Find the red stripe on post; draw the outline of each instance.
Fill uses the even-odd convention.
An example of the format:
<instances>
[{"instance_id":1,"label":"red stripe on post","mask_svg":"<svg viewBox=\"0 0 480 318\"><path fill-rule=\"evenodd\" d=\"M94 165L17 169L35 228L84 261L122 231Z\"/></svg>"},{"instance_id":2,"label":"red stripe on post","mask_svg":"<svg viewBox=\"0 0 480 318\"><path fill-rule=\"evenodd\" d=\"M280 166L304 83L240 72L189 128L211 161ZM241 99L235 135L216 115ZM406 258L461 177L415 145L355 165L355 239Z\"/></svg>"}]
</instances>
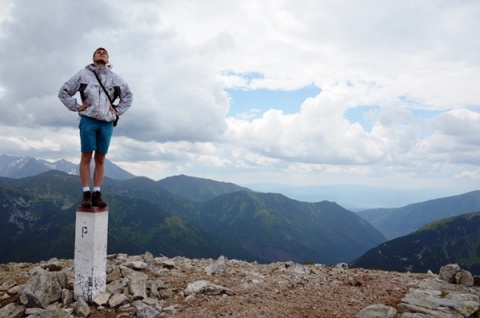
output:
<instances>
[{"instance_id":1,"label":"red stripe on post","mask_svg":"<svg viewBox=\"0 0 480 318\"><path fill-rule=\"evenodd\" d=\"M95 213L108 212L108 207L101 208L99 207L92 207L88 208L80 206L77 207L77 212Z\"/></svg>"}]
</instances>

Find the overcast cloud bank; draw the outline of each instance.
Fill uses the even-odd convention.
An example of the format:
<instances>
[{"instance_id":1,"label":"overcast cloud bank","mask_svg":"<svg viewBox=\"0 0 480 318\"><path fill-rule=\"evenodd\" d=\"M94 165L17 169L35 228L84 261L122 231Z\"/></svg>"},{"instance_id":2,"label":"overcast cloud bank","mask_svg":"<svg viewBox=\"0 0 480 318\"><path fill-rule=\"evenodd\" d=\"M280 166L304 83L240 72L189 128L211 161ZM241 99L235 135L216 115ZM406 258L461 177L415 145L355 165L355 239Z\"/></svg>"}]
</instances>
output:
<instances>
[{"instance_id":1,"label":"overcast cloud bank","mask_svg":"<svg viewBox=\"0 0 480 318\"><path fill-rule=\"evenodd\" d=\"M58 89L71 76L90 62L93 51L100 46L108 48L113 69L129 83L134 95L134 103L117 126L108 158L133 174L146 176L156 180L179 173L247 185L266 183L289 185L353 184L396 187L403 189L425 188L452 189L452 194L478 189L480 174L480 46L480 3L476 1L393 1L202 1L120 1L3 0L0 6L0 130L1 154L56 160L62 158L75 162L79 159L78 116L65 108L57 98ZM260 109L235 99L236 91L296 92L305 87L316 87L318 92L294 106L281 103Z\"/></svg>"}]
</instances>

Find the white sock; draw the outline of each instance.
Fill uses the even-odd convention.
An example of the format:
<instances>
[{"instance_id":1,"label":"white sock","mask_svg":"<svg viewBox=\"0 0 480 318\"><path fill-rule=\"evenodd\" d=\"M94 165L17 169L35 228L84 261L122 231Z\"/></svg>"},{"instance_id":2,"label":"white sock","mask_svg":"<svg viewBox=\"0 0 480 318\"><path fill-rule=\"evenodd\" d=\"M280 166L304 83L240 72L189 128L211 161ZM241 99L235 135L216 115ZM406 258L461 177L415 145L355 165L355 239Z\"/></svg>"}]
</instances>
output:
<instances>
[{"instance_id":1,"label":"white sock","mask_svg":"<svg viewBox=\"0 0 480 318\"><path fill-rule=\"evenodd\" d=\"M90 190L90 188L88 187L83 187L83 192L91 191Z\"/></svg>"},{"instance_id":2,"label":"white sock","mask_svg":"<svg viewBox=\"0 0 480 318\"><path fill-rule=\"evenodd\" d=\"M93 192L97 192L98 191L99 192L100 191L100 187L94 187L93 190Z\"/></svg>"}]
</instances>

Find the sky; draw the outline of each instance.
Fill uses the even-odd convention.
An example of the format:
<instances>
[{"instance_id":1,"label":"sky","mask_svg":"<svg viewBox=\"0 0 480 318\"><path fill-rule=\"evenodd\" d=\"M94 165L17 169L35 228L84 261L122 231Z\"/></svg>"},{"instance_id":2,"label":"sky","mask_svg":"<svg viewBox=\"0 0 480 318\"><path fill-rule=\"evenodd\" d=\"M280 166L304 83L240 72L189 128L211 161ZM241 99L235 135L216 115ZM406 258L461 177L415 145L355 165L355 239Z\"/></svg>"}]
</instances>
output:
<instances>
[{"instance_id":1,"label":"sky","mask_svg":"<svg viewBox=\"0 0 480 318\"><path fill-rule=\"evenodd\" d=\"M133 104L116 127L107 158L131 173L157 180L180 174L234 183L267 191L279 187L303 187L352 185L413 191L425 189L456 194L480 189L480 2L475 0L455 1L448 0L400 1L367 0L311 1L285 0L205 1L167 0L83 0L0 0L0 154L27 156L53 161L61 159L79 162L78 114L67 110L56 96L62 84L91 62L93 50L104 46L109 52L112 69L128 83L133 93Z\"/></svg>"}]
</instances>

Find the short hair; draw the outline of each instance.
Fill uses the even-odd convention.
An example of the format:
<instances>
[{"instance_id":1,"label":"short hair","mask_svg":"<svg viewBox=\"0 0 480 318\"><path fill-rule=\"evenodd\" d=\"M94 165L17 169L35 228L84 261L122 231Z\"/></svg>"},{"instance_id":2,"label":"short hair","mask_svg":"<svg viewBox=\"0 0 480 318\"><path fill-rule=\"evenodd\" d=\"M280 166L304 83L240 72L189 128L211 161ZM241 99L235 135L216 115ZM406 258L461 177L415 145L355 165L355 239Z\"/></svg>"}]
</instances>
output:
<instances>
[{"instance_id":1,"label":"short hair","mask_svg":"<svg viewBox=\"0 0 480 318\"><path fill-rule=\"evenodd\" d=\"M94 57L96 53L96 52L100 50L104 50L107 54L108 56L108 51L104 48L102 47L97 48L94 52L93 55Z\"/></svg>"}]
</instances>

